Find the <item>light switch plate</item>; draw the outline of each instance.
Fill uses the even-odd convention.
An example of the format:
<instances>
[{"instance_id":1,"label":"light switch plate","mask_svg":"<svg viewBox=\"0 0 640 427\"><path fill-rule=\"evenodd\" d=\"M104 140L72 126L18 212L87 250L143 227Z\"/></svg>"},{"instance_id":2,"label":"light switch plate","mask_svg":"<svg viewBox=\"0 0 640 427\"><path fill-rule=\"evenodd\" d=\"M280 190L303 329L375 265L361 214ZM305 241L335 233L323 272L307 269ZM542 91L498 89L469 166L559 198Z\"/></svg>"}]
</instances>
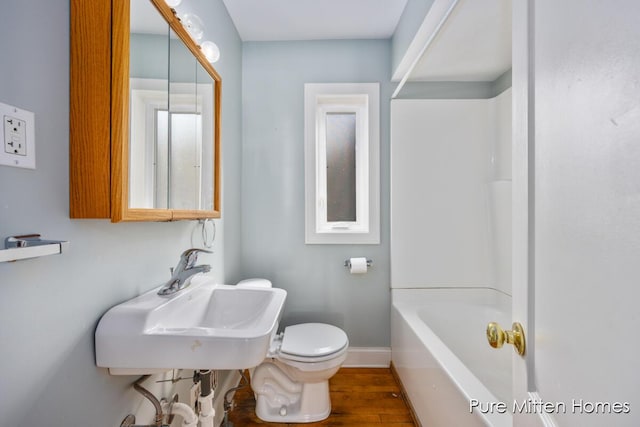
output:
<instances>
[{"instance_id":1,"label":"light switch plate","mask_svg":"<svg viewBox=\"0 0 640 427\"><path fill-rule=\"evenodd\" d=\"M35 126L34 113L6 104L0 102L0 165L4 165L23 168L35 169L35 135L34 128Z\"/></svg>"}]
</instances>

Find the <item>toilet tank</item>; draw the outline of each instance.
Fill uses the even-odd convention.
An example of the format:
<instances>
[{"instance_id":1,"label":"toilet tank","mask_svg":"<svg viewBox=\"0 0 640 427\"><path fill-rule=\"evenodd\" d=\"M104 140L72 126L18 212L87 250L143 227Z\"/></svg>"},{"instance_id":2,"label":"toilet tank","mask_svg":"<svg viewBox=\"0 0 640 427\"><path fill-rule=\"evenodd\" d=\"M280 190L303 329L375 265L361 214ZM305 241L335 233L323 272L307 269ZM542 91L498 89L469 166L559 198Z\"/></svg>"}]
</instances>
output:
<instances>
[{"instance_id":1,"label":"toilet tank","mask_svg":"<svg viewBox=\"0 0 640 427\"><path fill-rule=\"evenodd\" d=\"M236 284L237 287L251 287L270 288L272 287L272 283L270 280L261 278L252 278L248 279L242 280Z\"/></svg>"}]
</instances>

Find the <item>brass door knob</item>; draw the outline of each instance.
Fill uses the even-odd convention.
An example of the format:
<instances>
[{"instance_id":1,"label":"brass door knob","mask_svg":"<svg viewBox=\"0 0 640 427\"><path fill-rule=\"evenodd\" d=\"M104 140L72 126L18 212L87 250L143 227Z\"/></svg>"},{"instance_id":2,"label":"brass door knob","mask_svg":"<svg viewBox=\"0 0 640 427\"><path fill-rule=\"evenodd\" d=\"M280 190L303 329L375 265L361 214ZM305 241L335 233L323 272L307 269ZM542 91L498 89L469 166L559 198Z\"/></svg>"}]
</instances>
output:
<instances>
[{"instance_id":1,"label":"brass door knob","mask_svg":"<svg viewBox=\"0 0 640 427\"><path fill-rule=\"evenodd\" d=\"M514 345L514 349L519 355L523 356L525 353L525 339L524 330L521 324L515 321L512 326L512 330L505 331L495 322L490 322L487 326L486 333L487 339L490 345L494 348L501 348L505 342Z\"/></svg>"}]
</instances>

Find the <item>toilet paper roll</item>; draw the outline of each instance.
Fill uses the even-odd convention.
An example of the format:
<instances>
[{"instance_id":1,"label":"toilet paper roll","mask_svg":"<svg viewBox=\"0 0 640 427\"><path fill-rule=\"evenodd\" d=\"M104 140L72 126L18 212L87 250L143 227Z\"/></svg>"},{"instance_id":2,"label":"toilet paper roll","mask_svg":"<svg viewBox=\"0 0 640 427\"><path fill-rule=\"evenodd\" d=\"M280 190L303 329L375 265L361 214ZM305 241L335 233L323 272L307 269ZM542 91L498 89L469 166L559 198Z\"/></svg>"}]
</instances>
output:
<instances>
[{"instance_id":1,"label":"toilet paper roll","mask_svg":"<svg viewBox=\"0 0 640 427\"><path fill-rule=\"evenodd\" d=\"M362 274L367 273L367 259L363 257L359 257L355 258L350 258L349 263L350 261L350 273L353 274Z\"/></svg>"}]
</instances>

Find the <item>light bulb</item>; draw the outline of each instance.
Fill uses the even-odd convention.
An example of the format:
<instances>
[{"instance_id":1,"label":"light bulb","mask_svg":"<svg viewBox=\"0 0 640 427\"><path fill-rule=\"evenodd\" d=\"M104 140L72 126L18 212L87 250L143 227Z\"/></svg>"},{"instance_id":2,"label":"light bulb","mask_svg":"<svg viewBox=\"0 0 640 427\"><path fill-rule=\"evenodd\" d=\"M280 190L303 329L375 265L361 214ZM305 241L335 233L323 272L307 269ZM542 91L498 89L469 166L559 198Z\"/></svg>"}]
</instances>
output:
<instances>
[{"instance_id":1,"label":"light bulb","mask_svg":"<svg viewBox=\"0 0 640 427\"><path fill-rule=\"evenodd\" d=\"M169 7L174 8L180 5L182 1L183 0L165 0L165 2Z\"/></svg>"},{"instance_id":2,"label":"light bulb","mask_svg":"<svg viewBox=\"0 0 640 427\"><path fill-rule=\"evenodd\" d=\"M181 18L182 24L193 39L197 42L202 38L204 31L204 26L200 18L196 14L184 13Z\"/></svg>"},{"instance_id":3,"label":"light bulb","mask_svg":"<svg viewBox=\"0 0 640 427\"><path fill-rule=\"evenodd\" d=\"M214 42L210 41L205 41L200 45L201 49L207 60L211 63L217 62L220 57L220 51L218 47Z\"/></svg>"}]
</instances>

